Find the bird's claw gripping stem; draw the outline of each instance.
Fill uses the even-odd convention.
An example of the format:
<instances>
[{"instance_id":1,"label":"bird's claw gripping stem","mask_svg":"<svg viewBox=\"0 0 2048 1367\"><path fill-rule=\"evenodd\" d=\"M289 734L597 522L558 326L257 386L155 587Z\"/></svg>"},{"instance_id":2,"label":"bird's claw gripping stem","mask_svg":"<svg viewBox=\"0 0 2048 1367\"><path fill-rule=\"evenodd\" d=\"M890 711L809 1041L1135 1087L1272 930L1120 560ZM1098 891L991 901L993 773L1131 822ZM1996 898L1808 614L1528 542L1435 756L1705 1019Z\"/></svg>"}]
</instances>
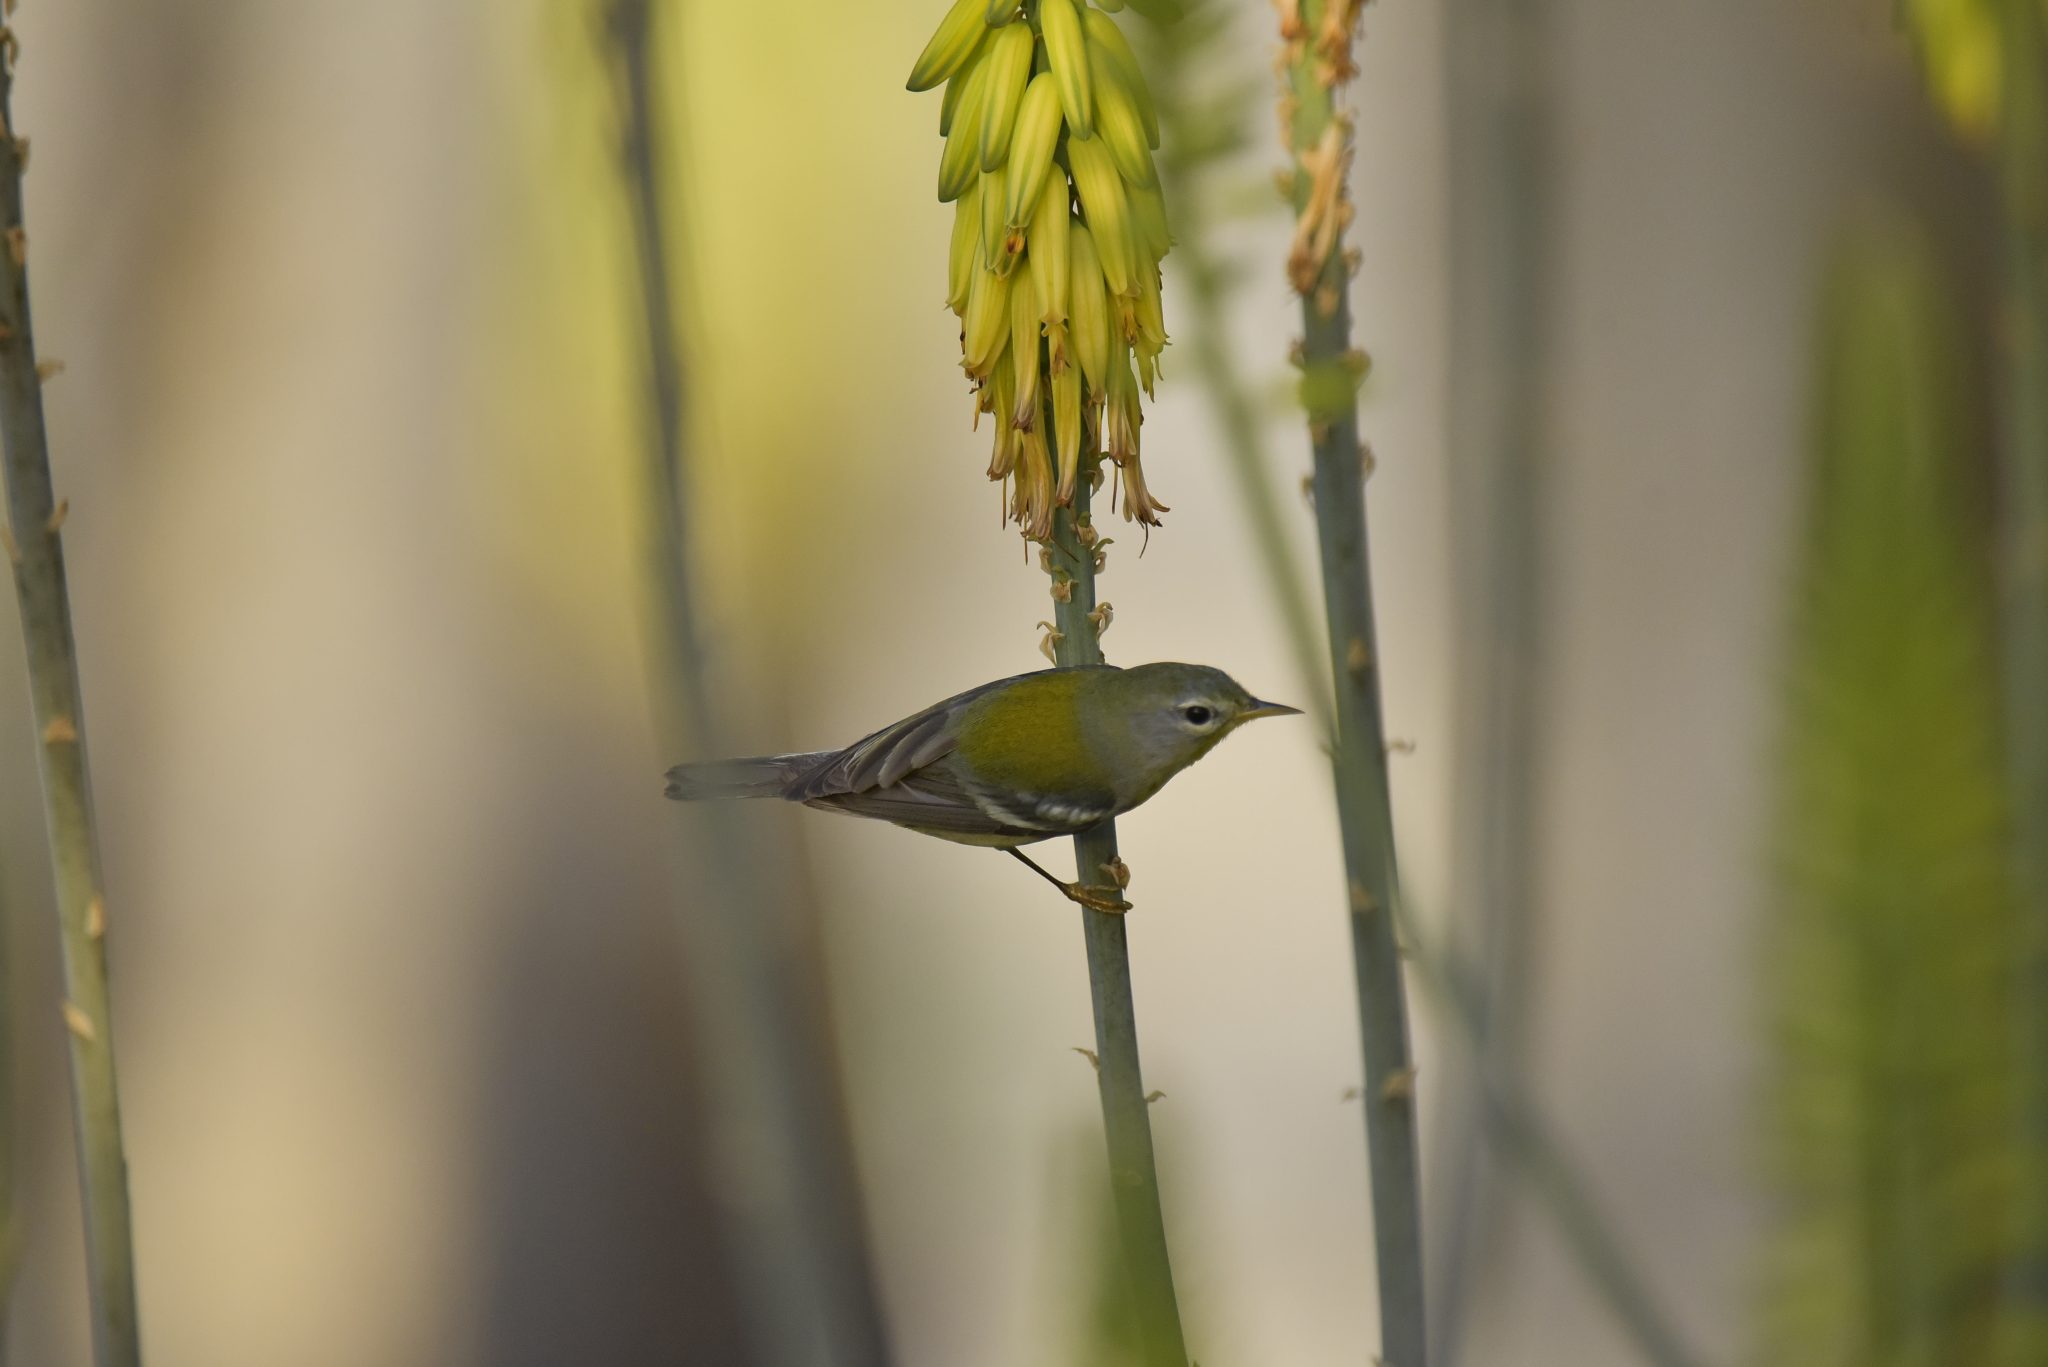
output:
<instances>
[{"instance_id":1,"label":"bird's claw gripping stem","mask_svg":"<svg viewBox=\"0 0 2048 1367\"><path fill-rule=\"evenodd\" d=\"M1088 909L1102 914L1123 915L1132 909L1132 904L1121 896L1118 890L1113 887L1096 887L1077 883L1060 885L1069 899Z\"/></svg>"},{"instance_id":2,"label":"bird's claw gripping stem","mask_svg":"<svg viewBox=\"0 0 2048 1367\"><path fill-rule=\"evenodd\" d=\"M1005 851L1063 893L1068 899L1084 907L1102 914L1121 915L1131 910L1131 904L1121 897L1121 887L1128 882L1128 871L1120 861L1102 866L1104 872L1113 878L1117 885L1108 887L1092 886L1077 882L1069 883L1061 880L1014 847L1008 847Z\"/></svg>"}]
</instances>

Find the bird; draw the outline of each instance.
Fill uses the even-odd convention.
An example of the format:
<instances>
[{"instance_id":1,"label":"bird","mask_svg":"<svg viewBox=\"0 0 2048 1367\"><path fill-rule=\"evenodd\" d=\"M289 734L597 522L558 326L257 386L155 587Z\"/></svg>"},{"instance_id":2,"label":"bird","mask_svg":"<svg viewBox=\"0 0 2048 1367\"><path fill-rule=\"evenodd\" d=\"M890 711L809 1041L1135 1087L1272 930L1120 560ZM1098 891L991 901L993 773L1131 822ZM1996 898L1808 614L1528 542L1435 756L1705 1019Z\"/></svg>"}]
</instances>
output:
<instances>
[{"instance_id":1,"label":"bird","mask_svg":"<svg viewBox=\"0 0 2048 1367\"><path fill-rule=\"evenodd\" d=\"M1300 709L1259 700L1220 669L1164 661L1125 668L1107 665L1037 671L1001 679L954 695L841 749L679 764L667 771L666 797L682 801L775 798L827 811L883 821L952 842L1002 850L1025 864L1076 903L1104 913L1128 911L1120 890L1062 881L1023 853L1020 846L1080 833L1139 806L1238 727L1254 719L1300 714Z\"/></svg>"}]
</instances>

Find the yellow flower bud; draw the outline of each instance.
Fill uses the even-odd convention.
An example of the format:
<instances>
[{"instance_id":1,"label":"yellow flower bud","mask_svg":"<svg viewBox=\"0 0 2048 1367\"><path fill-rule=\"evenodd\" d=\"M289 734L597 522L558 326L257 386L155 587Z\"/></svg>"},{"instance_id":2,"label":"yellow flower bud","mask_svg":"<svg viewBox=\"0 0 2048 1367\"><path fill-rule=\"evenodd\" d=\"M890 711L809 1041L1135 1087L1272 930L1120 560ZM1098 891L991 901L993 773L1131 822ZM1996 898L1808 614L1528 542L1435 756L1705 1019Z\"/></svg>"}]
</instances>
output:
<instances>
[{"instance_id":1,"label":"yellow flower bud","mask_svg":"<svg viewBox=\"0 0 2048 1367\"><path fill-rule=\"evenodd\" d=\"M1040 394L1039 379L1042 365L1036 289L1032 281L1034 270L1031 258L1027 255L1012 274L1010 289L1010 351L1015 380L1015 400L1008 419L1021 430L1035 427Z\"/></svg>"}]
</instances>

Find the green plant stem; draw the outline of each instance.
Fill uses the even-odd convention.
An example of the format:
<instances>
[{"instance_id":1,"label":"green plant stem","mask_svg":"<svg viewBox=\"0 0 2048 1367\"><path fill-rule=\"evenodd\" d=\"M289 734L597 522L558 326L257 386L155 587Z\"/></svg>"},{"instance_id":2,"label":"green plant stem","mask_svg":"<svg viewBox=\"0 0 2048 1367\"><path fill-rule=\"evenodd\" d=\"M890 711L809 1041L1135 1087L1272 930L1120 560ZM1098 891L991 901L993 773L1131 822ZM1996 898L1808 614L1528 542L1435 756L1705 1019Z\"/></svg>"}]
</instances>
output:
<instances>
[{"instance_id":1,"label":"green plant stem","mask_svg":"<svg viewBox=\"0 0 2048 1367\"><path fill-rule=\"evenodd\" d=\"M1313 485L1337 723L1334 770L1360 1011L1366 1124L1384 1367L1426 1367L1426 1325L1414 1071L1394 916L1399 896L1365 523L1364 464L1354 397L1311 413L1314 466ZM1293 108L1288 135L1297 160L1294 198L1297 217L1309 214L1319 188L1313 166L1337 115L1315 45L1325 3L1306 0L1300 12L1308 34L1290 57L1288 79ZM1307 376L1353 366L1347 277L1340 233L1331 233L1327 252L1294 277L1302 295L1304 371ZM1343 157L1324 164L1323 175L1343 179Z\"/></svg>"},{"instance_id":2,"label":"green plant stem","mask_svg":"<svg viewBox=\"0 0 2048 1367\"><path fill-rule=\"evenodd\" d=\"M83 1197L96 1363L101 1367L133 1367L141 1361L129 1195L113 1057L100 861L88 783L84 717L61 543L62 510L54 496L36 351L31 327L22 190L24 143L15 139L11 118L12 62L0 57L0 228L8 237L0 256L8 281L0 296L0 444L3 448L10 542L25 645L58 910L73 1099Z\"/></svg>"},{"instance_id":3,"label":"green plant stem","mask_svg":"<svg viewBox=\"0 0 2048 1367\"><path fill-rule=\"evenodd\" d=\"M2048 32L2038 0L2003 0L2004 93L1999 152L2004 216L2004 287L2000 454L2004 517L2004 645L2007 738L2013 775L2013 805L2025 942L2019 1056L2027 1154L2022 1232L2024 1265L2017 1288L2036 1316L2048 1315Z\"/></svg>"},{"instance_id":4,"label":"green plant stem","mask_svg":"<svg viewBox=\"0 0 2048 1367\"><path fill-rule=\"evenodd\" d=\"M1172 1276L1146 1094L1141 1075L1125 916L1081 909L1096 1030L1097 1069L1115 1211L1145 1367L1186 1367L1188 1359ZM1085 470L1071 507L1057 510L1052 548L1054 578L1072 583L1070 599L1055 603L1056 661L1061 669L1104 663L1096 620L1096 573L1091 546L1082 544L1080 528L1090 526L1090 481ZM1118 858L1114 822L1106 822L1074 838L1078 880L1084 884L1106 885Z\"/></svg>"},{"instance_id":5,"label":"green plant stem","mask_svg":"<svg viewBox=\"0 0 2048 1367\"><path fill-rule=\"evenodd\" d=\"M865 1243L865 1224L836 1073L811 984L764 870L773 864L751 830L722 803L695 808L680 876L694 896L683 926L703 1085L710 1105L705 1139L713 1160L705 1188L722 1215L745 1303L749 1342L763 1367L886 1367L891 1355ZM683 358L676 324L660 143L664 127L655 65L652 0L610 0L608 18L625 120L624 173L639 264L649 424L646 458L652 508L649 576L660 605L651 686L666 742L707 746L725 734L701 645L700 612L692 579Z\"/></svg>"}]
</instances>

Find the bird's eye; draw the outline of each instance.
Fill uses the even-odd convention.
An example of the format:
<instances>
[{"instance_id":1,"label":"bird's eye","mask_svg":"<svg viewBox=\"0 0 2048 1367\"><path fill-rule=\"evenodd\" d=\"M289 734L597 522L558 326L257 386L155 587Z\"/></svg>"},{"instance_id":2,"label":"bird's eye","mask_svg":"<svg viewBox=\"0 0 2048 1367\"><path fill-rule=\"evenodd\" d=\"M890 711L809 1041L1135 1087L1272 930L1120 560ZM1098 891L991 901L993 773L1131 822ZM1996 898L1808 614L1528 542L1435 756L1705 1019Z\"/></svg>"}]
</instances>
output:
<instances>
[{"instance_id":1,"label":"bird's eye","mask_svg":"<svg viewBox=\"0 0 2048 1367\"><path fill-rule=\"evenodd\" d=\"M1209 707L1198 704L1186 706L1182 710L1182 715L1189 724L1196 726L1205 726L1212 720L1214 713Z\"/></svg>"}]
</instances>

